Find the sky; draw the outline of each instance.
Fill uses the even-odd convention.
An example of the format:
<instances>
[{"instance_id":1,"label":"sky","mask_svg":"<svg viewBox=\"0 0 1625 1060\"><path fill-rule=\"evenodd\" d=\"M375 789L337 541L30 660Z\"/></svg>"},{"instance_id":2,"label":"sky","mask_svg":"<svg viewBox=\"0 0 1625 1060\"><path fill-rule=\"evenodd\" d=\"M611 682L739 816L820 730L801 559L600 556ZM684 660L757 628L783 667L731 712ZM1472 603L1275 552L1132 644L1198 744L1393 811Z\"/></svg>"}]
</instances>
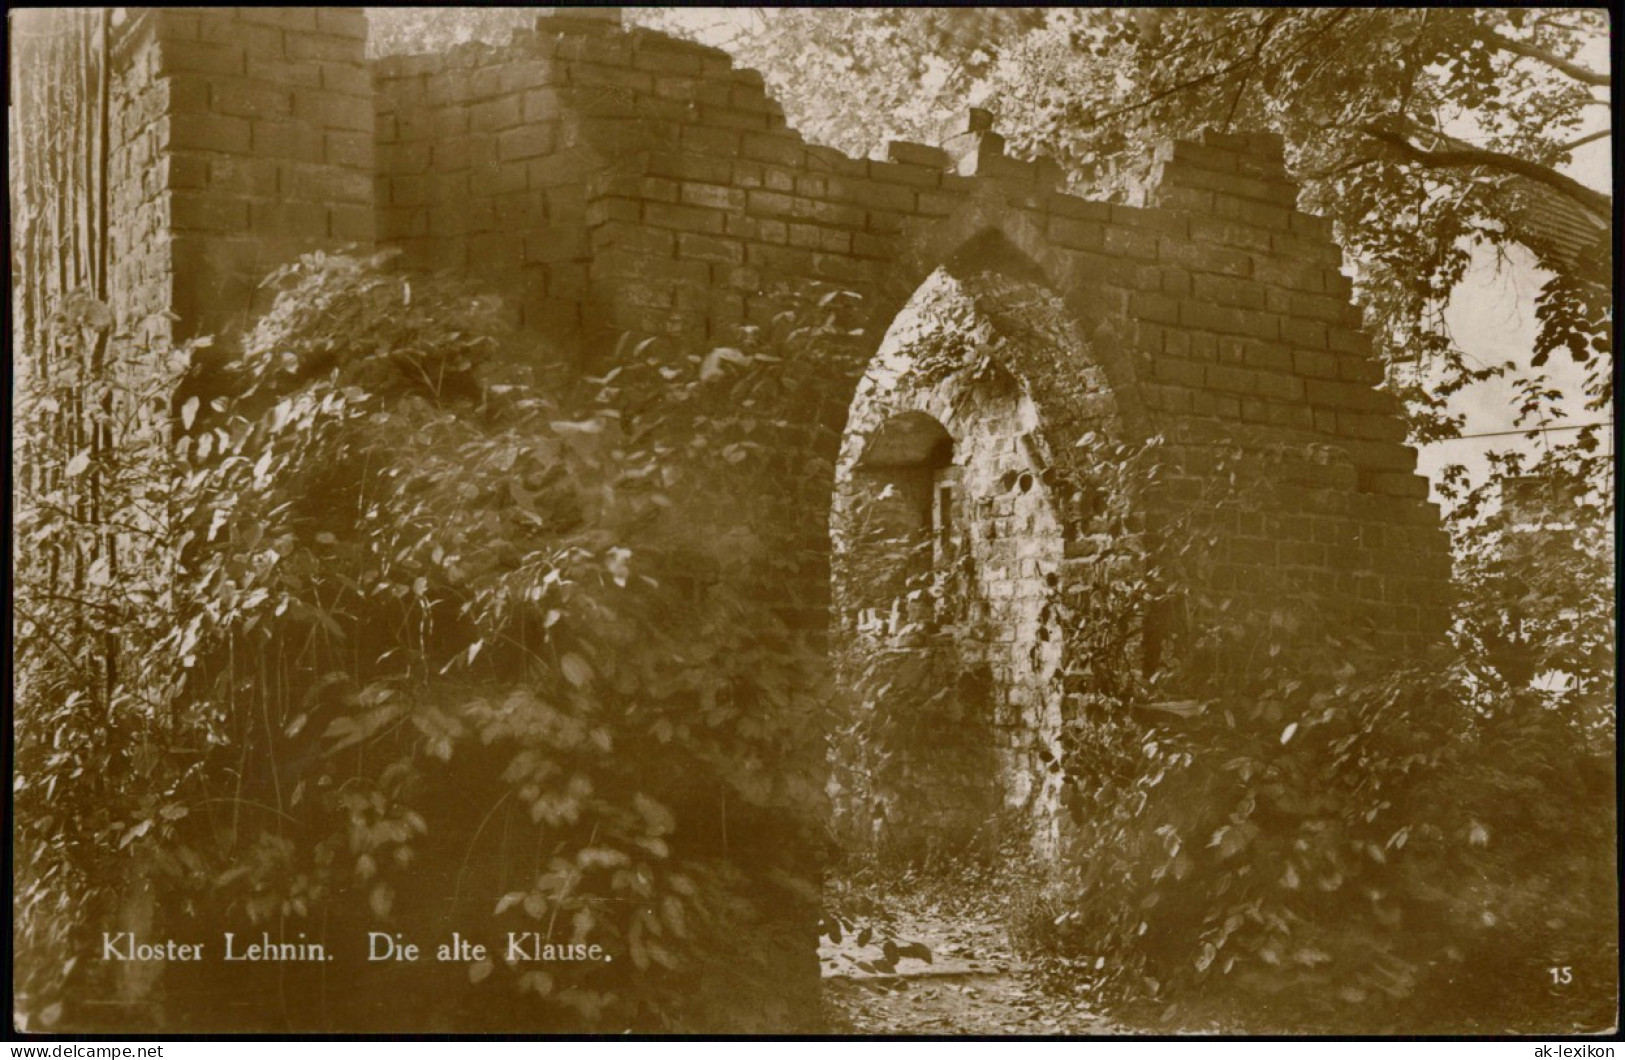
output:
<instances>
[{"instance_id":1,"label":"sky","mask_svg":"<svg viewBox=\"0 0 1625 1060\"><path fill-rule=\"evenodd\" d=\"M1536 266L1533 255L1516 246L1503 263L1486 251L1476 254L1473 267L1454 293L1446 312L1447 323L1462 349L1485 365L1508 361L1528 365L1536 337L1535 297L1550 274ZM1534 453L1546 440L1515 437L1463 438L1420 447L1418 470L1436 484L1442 468L1452 463L1465 465L1478 481L1489 468L1485 453L1492 450ZM1447 411L1464 416L1463 436L1513 430L1516 411L1511 384L1500 379L1469 387L1453 397ZM1548 376L1567 396L1568 424L1603 422L1609 414L1584 412L1581 394L1585 370L1559 351L1547 363ZM1612 194L1612 163L1609 140L1601 140L1580 148L1565 173L1596 190ZM1612 431L1599 432L1612 451ZM1605 52L1595 66L1605 70L1609 63ZM1610 115L1599 114L1599 122L1608 123Z\"/></svg>"}]
</instances>

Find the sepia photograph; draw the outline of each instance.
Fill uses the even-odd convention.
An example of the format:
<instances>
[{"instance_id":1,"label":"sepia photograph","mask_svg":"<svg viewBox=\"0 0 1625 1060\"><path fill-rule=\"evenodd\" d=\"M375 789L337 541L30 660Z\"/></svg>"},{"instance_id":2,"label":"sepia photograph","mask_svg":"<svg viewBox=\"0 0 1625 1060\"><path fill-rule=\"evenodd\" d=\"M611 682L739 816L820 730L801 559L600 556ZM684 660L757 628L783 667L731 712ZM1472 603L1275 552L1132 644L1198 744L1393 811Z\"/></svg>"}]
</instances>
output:
<instances>
[{"instance_id":1,"label":"sepia photograph","mask_svg":"<svg viewBox=\"0 0 1625 1060\"><path fill-rule=\"evenodd\" d=\"M1603 7L292 7L10 8L7 96L11 270L11 1038L704 1037L1219 1039L1617 1038L1620 1028L1611 18Z\"/></svg>"}]
</instances>

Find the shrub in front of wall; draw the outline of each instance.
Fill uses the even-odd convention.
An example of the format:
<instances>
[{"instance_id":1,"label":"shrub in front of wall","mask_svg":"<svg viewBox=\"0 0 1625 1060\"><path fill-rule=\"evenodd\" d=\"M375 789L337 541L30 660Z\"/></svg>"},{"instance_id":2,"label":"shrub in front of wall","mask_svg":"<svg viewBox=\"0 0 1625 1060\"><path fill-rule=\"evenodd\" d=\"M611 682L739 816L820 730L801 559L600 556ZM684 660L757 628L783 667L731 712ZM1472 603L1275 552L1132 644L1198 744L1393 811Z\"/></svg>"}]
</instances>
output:
<instances>
[{"instance_id":1,"label":"shrub in front of wall","mask_svg":"<svg viewBox=\"0 0 1625 1060\"><path fill-rule=\"evenodd\" d=\"M185 669L173 702L208 722L175 793L122 849L157 882L163 929L170 937L315 942L340 962L290 975L283 965L175 965L164 977L168 1029L660 1031L807 1030L816 1011L817 826L827 699L822 657L789 593L817 562L794 515L806 474L785 474L820 428L795 414L832 301L722 351L625 344L619 370L587 382L550 372L538 351L503 330L493 302L452 281L390 273L384 262L316 254L277 275L277 304L243 342L237 395L181 403L177 470L167 482L181 532L176 622L158 649Z\"/></svg>"}]
</instances>

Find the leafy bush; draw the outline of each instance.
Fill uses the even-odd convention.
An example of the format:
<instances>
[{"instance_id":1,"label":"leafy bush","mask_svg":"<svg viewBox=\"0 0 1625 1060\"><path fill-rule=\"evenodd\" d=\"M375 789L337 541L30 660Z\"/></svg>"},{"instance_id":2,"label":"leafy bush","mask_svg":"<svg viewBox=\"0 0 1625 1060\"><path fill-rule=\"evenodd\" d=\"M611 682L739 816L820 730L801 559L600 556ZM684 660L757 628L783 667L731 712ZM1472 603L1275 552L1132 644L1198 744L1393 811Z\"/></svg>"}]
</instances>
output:
<instances>
[{"instance_id":1,"label":"leafy bush","mask_svg":"<svg viewBox=\"0 0 1625 1060\"><path fill-rule=\"evenodd\" d=\"M1602 452L1593 431L1582 431L1576 441L1549 446L1532 462L1516 452L1491 454L1491 476L1474 484L1461 467L1447 469L1440 489L1453 504L1450 523L1457 558L1456 577L1462 592L1452 634L1461 651L1491 670L1508 687L1537 691L1544 703L1607 741L1614 722L1615 652L1612 617L1615 605L1613 458Z\"/></svg>"},{"instance_id":2,"label":"leafy bush","mask_svg":"<svg viewBox=\"0 0 1625 1060\"><path fill-rule=\"evenodd\" d=\"M874 515L872 500L855 500L848 539L834 552L838 601L846 627L837 632L832 663L845 708L830 738L832 826L840 845L877 856L879 863L945 864L994 857L1011 823L1000 819L997 791L987 780L996 768L991 712L992 680L988 663L966 658L957 641L971 620L964 581L932 569L934 544L922 530L899 535ZM971 559L945 560L944 568L968 569Z\"/></svg>"},{"instance_id":3,"label":"leafy bush","mask_svg":"<svg viewBox=\"0 0 1625 1060\"><path fill-rule=\"evenodd\" d=\"M14 686L14 876L17 1012L36 1027L60 1018L67 979L88 972L79 955L91 948L94 926L135 903L133 850L170 834L189 809L177 799L196 767L195 749L207 744L211 719L176 703L180 661L167 651L181 601L175 591L186 470L169 444L168 401L193 348L147 347L114 330L108 307L80 292L67 296L51 322L44 349L25 348L14 394L13 590Z\"/></svg>"},{"instance_id":4,"label":"leafy bush","mask_svg":"<svg viewBox=\"0 0 1625 1060\"><path fill-rule=\"evenodd\" d=\"M1194 1028L1333 1033L1555 1032L1604 1029L1614 1020L1617 907L1612 733L1588 712L1513 680L1482 653L1444 645L1426 660L1354 667L1365 652L1354 636L1320 628L1285 602L1272 615L1230 618L1197 591L1201 514L1164 520L1154 540L1125 513L1136 501L1129 479L1149 481L1157 447L1118 449L1100 472L1117 499L1097 520L1107 592L1084 587L1059 597L1054 607L1094 668L1074 676L1079 707L1054 768L1064 773L1074 829L1065 861L1015 920L1020 943L1060 980L1089 983L1106 1003ZM1144 676L1137 666L1148 630L1170 600L1190 609L1176 664ZM1157 711L1132 710L1179 691L1198 694L1206 709L1178 720L1143 721ZM1249 504L1244 493L1203 504ZM1596 622L1570 613L1570 626Z\"/></svg>"}]
</instances>

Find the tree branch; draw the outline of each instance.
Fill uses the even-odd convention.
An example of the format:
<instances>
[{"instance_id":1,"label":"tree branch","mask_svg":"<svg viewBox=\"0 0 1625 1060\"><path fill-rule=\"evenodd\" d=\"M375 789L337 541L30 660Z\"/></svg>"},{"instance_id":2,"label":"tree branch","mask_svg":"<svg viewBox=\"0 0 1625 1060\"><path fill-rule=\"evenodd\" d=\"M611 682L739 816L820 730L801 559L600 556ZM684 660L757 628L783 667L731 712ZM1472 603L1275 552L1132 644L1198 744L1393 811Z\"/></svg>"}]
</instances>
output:
<instances>
[{"instance_id":1,"label":"tree branch","mask_svg":"<svg viewBox=\"0 0 1625 1060\"><path fill-rule=\"evenodd\" d=\"M1313 170L1299 170L1299 177L1308 180L1327 180L1334 179L1346 173L1380 161L1376 156L1364 156L1341 162L1334 166Z\"/></svg>"},{"instance_id":2,"label":"tree branch","mask_svg":"<svg viewBox=\"0 0 1625 1060\"><path fill-rule=\"evenodd\" d=\"M1583 18L1585 13L1581 11L1570 10L1560 11L1539 15L1531 19L1530 25L1537 27L1551 27L1569 33L1586 32L1586 27L1564 20L1559 16L1572 15Z\"/></svg>"},{"instance_id":3,"label":"tree branch","mask_svg":"<svg viewBox=\"0 0 1625 1060\"><path fill-rule=\"evenodd\" d=\"M1153 106L1166 98L1224 77L1255 62L1251 56L1216 71L1211 71L1157 92L1142 100L1094 116L1084 115L1079 119L1082 128L1102 124L1114 118Z\"/></svg>"},{"instance_id":4,"label":"tree branch","mask_svg":"<svg viewBox=\"0 0 1625 1060\"><path fill-rule=\"evenodd\" d=\"M1561 150L1570 151L1597 140L1605 138L1611 135L1611 128L1604 128L1588 134L1561 146Z\"/></svg>"},{"instance_id":5,"label":"tree branch","mask_svg":"<svg viewBox=\"0 0 1625 1060\"><path fill-rule=\"evenodd\" d=\"M1256 65L1276 27L1284 16L1277 11L1266 20L1248 61ZM1252 70L1241 74L1224 123L1224 129L1229 130L1249 82Z\"/></svg>"},{"instance_id":6,"label":"tree branch","mask_svg":"<svg viewBox=\"0 0 1625 1060\"><path fill-rule=\"evenodd\" d=\"M1342 22L1351 13L1349 9L1334 11L1328 20L1308 34L1290 51L1280 58L1280 64L1284 67L1291 59L1295 58L1318 39Z\"/></svg>"},{"instance_id":7,"label":"tree branch","mask_svg":"<svg viewBox=\"0 0 1625 1060\"><path fill-rule=\"evenodd\" d=\"M1493 48L1539 61L1585 84L1597 87L1607 88L1611 86L1611 79L1608 75L1600 74L1533 44L1506 37L1486 27L1475 26L1473 36Z\"/></svg>"},{"instance_id":8,"label":"tree branch","mask_svg":"<svg viewBox=\"0 0 1625 1060\"><path fill-rule=\"evenodd\" d=\"M1306 93L1311 82L1330 66L1331 60L1341 52L1354 38L1354 32L1351 30L1344 34L1318 57L1314 61L1308 72L1300 75L1298 81L1298 92ZM1338 25L1349 11L1345 10L1339 12L1291 54L1294 55L1314 39ZM1366 9L1360 12L1366 16L1364 20L1367 24L1383 13L1380 9Z\"/></svg>"},{"instance_id":9,"label":"tree branch","mask_svg":"<svg viewBox=\"0 0 1625 1060\"><path fill-rule=\"evenodd\" d=\"M1429 151L1418 148L1403 135L1367 122L1357 127L1359 131L1395 149L1408 160L1438 168L1481 166L1496 169L1540 183L1574 201L1606 222L1612 219L1612 197L1593 190L1576 180L1547 167L1510 154L1462 145L1449 150Z\"/></svg>"}]
</instances>

